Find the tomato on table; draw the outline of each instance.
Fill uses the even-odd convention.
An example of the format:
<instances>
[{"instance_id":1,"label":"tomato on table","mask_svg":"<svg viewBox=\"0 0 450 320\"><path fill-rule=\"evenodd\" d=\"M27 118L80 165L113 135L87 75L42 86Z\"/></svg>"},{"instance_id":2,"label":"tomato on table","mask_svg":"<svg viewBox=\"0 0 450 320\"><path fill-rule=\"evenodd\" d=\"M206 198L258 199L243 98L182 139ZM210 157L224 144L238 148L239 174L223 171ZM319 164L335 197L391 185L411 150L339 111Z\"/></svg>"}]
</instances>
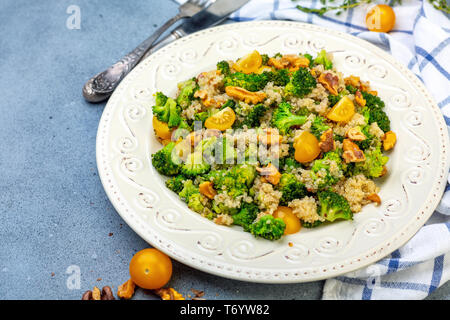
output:
<instances>
[{"instance_id":1,"label":"tomato on table","mask_svg":"<svg viewBox=\"0 0 450 320\"><path fill-rule=\"evenodd\" d=\"M370 31L379 32L388 32L392 30L395 24L396 18L394 11L389 5L383 4L378 4L370 9L366 16L366 25Z\"/></svg>"},{"instance_id":2,"label":"tomato on table","mask_svg":"<svg viewBox=\"0 0 450 320\"><path fill-rule=\"evenodd\" d=\"M130 275L133 282L140 287L146 289L157 289L162 287L170 280L172 273L172 263L169 257L165 254L158 250L153 248L145 249L138 252L134 255L130 262L129 269Z\"/></svg>"}]
</instances>

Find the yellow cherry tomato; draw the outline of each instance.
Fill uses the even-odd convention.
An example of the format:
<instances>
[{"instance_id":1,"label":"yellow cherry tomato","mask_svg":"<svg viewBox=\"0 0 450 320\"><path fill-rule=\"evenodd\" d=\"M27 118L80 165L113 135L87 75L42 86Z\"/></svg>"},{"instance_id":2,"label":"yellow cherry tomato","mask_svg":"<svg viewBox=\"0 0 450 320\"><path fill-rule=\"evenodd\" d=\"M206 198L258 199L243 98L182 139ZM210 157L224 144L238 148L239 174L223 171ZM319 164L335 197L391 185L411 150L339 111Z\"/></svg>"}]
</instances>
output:
<instances>
[{"instance_id":1,"label":"yellow cherry tomato","mask_svg":"<svg viewBox=\"0 0 450 320\"><path fill-rule=\"evenodd\" d=\"M327 115L327 118L333 121L338 122L347 122L351 120L355 113L355 108L354 104L352 100L346 96L345 96L341 98L329 112Z\"/></svg>"},{"instance_id":2,"label":"yellow cherry tomato","mask_svg":"<svg viewBox=\"0 0 450 320\"><path fill-rule=\"evenodd\" d=\"M286 228L284 232L285 235L297 233L301 228L301 224L299 218L293 214L292 209L288 207L282 206L280 206L274 211L273 216L276 218L280 218L285 222L286 226Z\"/></svg>"},{"instance_id":3,"label":"yellow cherry tomato","mask_svg":"<svg viewBox=\"0 0 450 320\"><path fill-rule=\"evenodd\" d=\"M321 151L319 146L319 142L315 136L307 131L303 131L300 135L294 142L294 146L295 152L294 156L297 161L301 163L306 163L312 161L318 157Z\"/></svg>"},{"instance_id":4,"label":"yellow cherry tomato","mask_svg":"<svg viewBox=\"0 0 450 320\"><path fill-rule=\"evenodd\" d=\"M383 4L378 4L370 9L366 16L366 23L367 27L370 31L379 32L388 32L392 30L395 24L396 17L393 9L389 5Z\"/></svg>"},{"instance_id":5,"label":"yellow cherry tomato","mask_svg":"<svg viewBox=\"0 0 450 320\"><path fill-rule=\"evenodd\" d=\"M236 118L235 112L229 107L227 107L222 110L218 112L205 120L205 127L208 129L216 129L222 131L229 129L233 124Z\"/></svg>"},{"instance_id":6,"label":"yellow cherry tomato","mask_svg":"<svg viewBox=\"0 0 450 320\"><path fill-rule=\"evenodd\" d=\"M134 255L130 262L129 269L131 280L138 286L145 289L158 289L162 287L170 280L172 273L172 263L169 257L157 249L149 248L150 249L145 249L138 252Z\"/></svg>"},{"instance_id":7,"label":"yellow cherry tomato","mask_svg":"<svg viewBox=\"0 0 450 320\"><path fill-rule=\"evenodd\" d=\"M155 132L156 135L163 140L170 139L171 139L172 131L168 126L167 123L161 121L155 116L153 116L152 125L153 123L153 128Z\"/></svg>"},{"instance_id":8,"label":"yellow cherry tomato","mask_svg":"<svg viewBox=\"0 0 450 320\"><path fill-rule=\"evenodd\" d=\"M233 67L236 71L248 74L251 73L257 73L262 64L262 58L258 51L255 50L249 54L248 54L240 59L235 63Z\"/></svg>"}]
</instances>

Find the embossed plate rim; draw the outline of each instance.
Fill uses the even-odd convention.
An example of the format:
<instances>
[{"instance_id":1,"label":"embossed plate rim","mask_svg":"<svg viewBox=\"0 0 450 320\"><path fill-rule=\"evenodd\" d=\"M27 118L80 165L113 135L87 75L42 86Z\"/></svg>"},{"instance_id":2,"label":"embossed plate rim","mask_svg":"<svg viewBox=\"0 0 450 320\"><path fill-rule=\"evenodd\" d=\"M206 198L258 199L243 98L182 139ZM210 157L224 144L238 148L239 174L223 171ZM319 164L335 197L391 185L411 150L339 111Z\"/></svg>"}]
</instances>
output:
<instances>
[{"instance_id":1,"label":"embossed plate rim","mask_svg":"<svg viewBox=\"0 0 450 320\"><path fill-rule=\"evenodd\" d=\"M344 33L319 26L296 22L275 20L276 21L259 21L238 23L207 29L178 40L151 55L125 78L110 99L104 110L99 124L97 136L97 163L100 179L109 198L117 211L129 226L144 239L155 247L165 252L173 258L194 268L223 277L254 282L275 283L292 283L319 280L339 275L368 265L380 259L400 247L412 237L426 221L433 212L436 207L444 189L446 177L448 173L449 161L448 157L449 141L446 126L438 106L422 84L414 74L388 54L375 46L365 41ZM279 27L289 28L306 31L310 30L321 32L351 41L364 48L374 52L384 60L393 65L409 79L415 89L420 91L424 95L424 99L429 102L433 117L439 125L441 150L439 171L441 175L434 183L421 211L414 215L415 219L389 239L364 253L343 261L334 261L326 265L315 267L299 269L295 272L291 269L267 270L256 267L240 266L236 267L233 263L213 260L209 257L190 252L177 245L176 241L160 236L135 214L116 185L112 168L110 168L106 146L109 142L108 126L115 102L138 73L143 72L153 60L193 39L209 34L215 31L236 30L240 28L246 28L271 25Z\"/></svg>"}]
</instances>

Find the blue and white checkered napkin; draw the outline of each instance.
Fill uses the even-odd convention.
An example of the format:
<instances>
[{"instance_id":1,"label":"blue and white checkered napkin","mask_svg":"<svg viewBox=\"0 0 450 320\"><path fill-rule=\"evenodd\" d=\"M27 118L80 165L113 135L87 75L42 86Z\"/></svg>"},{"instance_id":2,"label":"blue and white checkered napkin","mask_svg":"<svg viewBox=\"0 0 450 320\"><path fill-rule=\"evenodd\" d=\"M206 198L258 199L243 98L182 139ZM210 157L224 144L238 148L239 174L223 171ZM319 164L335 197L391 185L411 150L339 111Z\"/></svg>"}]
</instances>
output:
<instances>
[{"instance_id":1,"label":"blue and white checkered napkin","mask_svg":"<svg viewBox=\"0 0 450 320\"><path fill-rule=\"evenodd\" d=\"M321 7L319 0L303 0L296 2L289 0L253 0L229 17L235 21L265 20L274 19L301 21L341 30L366 40L384 49L409 68L422 80L437 102L443 113L446 123L450 125L450 19L431 6L428 1L404 0L402 6L395 6L396 20L395 28L389 34L369 32L365 26L366 5L344 12L338 16L331 12L321 16L302 12L294 7L298 4L312 8ZM327 281L324 286L323 299L422 299L450 279L450 184L447 184L443 198L436 211L427 223L408 243L385 258L370 266Z\"/></svg>"}]
</instances>

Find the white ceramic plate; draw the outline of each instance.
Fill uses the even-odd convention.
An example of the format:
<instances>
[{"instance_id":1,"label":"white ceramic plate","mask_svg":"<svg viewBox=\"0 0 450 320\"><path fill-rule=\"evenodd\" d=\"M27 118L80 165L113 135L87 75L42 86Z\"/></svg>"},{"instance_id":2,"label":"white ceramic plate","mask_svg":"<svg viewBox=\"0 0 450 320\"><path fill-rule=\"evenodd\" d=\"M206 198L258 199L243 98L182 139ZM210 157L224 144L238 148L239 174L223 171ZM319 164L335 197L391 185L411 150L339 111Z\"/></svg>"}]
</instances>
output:
<instances>
[{"instance_id":1,"label":"white ceramic plate","mask_svg":"<svg viewBox=\"0 0 450 320\"><path fill-rule=\"evenodd\" d=\"M449 146L447 130L439 109L420 81L406 68L380 49L364 41L343 33L313 25L283 21L261 21L226 25L205 30L181 39L165 47L149 57L124 79L107 104L99 125L97 140L97 163L102 183L113 205L129 226L148 242L177 260L197 269L224 277L254 282L285 283L317 280L336 276L365 266L382 258L401 246L418 231L435 209L444 189L449 165L448 160ZM382 206L367 205L351 222L346 221L335 223L315 229L307 229L276 242L258 239L236 227L219 226L193 212L173 193L165 187L164 180L151 166L151 154L161 147L153 135L151 107L154 103L153 94L159 90L173 96L177 93L176 84L201 72L213 69L218 61L225 59L236 59L255 49L262 53L315 53L323 48L333 53L336 67L346 76L353 74L370 81L371 85L385 102L398 142L388 164L389 175L380 182Z\"/></svg>"}]
</instances>

